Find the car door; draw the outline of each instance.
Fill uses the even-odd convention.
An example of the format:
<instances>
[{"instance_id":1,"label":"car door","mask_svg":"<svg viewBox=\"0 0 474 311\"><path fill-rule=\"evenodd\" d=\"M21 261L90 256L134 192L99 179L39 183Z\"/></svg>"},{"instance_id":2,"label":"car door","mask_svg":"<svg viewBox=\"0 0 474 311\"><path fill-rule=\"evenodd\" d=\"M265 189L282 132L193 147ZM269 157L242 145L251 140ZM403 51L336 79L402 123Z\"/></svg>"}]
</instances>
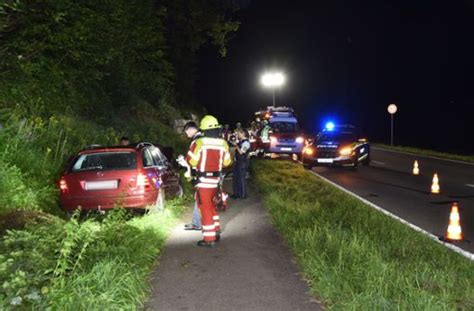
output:
<instances>
[{"instance_id":1,"label":"car door","mask_svg":"<svg viewBox=\"0 0 474 311\"><path fill-rule=\"evenodd\" d=\"M155 164L159 171L160 176L163 183L163 187L167 196L175 196L179 189L179 174L173 169L172 165L160 150L159 148L155 147L150 147L149 149L152 156Z\"/></svg>"}]
</instances>

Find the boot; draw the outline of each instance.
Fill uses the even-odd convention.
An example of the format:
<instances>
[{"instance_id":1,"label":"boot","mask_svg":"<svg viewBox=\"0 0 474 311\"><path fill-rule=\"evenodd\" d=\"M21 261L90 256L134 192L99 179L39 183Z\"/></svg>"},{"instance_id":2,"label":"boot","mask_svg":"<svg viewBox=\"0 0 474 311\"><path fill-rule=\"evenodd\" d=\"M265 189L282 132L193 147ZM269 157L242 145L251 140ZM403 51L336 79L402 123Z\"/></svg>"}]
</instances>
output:
<instances>
[{"instance_id":1,"label":"boot","mask_svg":"<svg viewBox=\"0 0 474 311\"><path fill-rule=\"evenodd\" d=\"M215 242L213 241L207 241L201 240L197 242L197 245L201 247L211 248L215 247Z\"/></svg>"}]
</instances>

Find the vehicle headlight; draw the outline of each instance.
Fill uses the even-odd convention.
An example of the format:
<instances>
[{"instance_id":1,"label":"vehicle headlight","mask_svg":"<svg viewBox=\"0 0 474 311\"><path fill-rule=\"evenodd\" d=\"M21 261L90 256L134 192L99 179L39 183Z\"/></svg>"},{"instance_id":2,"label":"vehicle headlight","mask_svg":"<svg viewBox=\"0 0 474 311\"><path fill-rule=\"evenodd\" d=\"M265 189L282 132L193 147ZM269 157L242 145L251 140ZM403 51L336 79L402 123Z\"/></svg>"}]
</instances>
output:
<instances>
[{"instance_id":1,"label":"vehicle headlight","mask_svg":"<svg viewBox=\"0 0 474 311\"><path fill-rule=\"evenodd\" d=\"M352 152L352 148L350 147L345 147L339 150L340 155L345 156L350 155Z\"/></svg>"},{"instance_id":2,"label":"vehicle headlight","mask_svg":"<svg viewBox=\"0 0 474 311\"><path fill-rule=\"evenodd\" d=\"M296 143L302 144L304 142L304 138L300 136L301 137L297 137L296 139Z\"/></svg>"},{"instance_id":3,"label":"vehicle headlight","mask_svg":"<svg viewBox=\"0 0 474 311\"><path fill-rule=\"evenodd\" d=\"M304 150L304 154L309 155L313 155L314 151L313 148L305 148Z\"/></svg>"}]
</instances>

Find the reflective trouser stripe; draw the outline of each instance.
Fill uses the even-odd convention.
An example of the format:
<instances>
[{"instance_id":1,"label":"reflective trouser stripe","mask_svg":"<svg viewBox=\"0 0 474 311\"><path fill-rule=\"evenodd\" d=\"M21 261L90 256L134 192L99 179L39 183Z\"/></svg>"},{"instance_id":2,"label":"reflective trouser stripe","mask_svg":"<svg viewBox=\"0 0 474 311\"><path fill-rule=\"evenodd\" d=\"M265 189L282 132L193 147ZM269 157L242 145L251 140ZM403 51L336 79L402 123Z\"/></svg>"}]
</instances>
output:
<instances>
[{"instance_id":1,"label":"reflective trouser stripe","mask_svg":"<svg viewBox=\"0 0 474 311\"><path fill-rule=\"evenodd\" d=\"M201 212L202 218L201 220L203 229L202 232L204 241L208 241L208 242L216 240L216 230L220 230L215 226L214 216L216 216L215 207L213 202L213 198L215 197L217 190L215 187L217 185L211 185L214 187L210 188L200 187L198 186L196 190L199 194L200 199L198 203Z\"/></svg>"},{"instance_id":2,"label":"reflective trouser stripe","mask_svg":"<svg viewBox=\"0 0 474 311\"><path fill-rule=\"evenodd\" d=\"M213 188L217 188L219 186L216 184L210 184L202 183L198 183L197 186L199 188L205 188L209 189Z\"/></svg>"}]
</instances>

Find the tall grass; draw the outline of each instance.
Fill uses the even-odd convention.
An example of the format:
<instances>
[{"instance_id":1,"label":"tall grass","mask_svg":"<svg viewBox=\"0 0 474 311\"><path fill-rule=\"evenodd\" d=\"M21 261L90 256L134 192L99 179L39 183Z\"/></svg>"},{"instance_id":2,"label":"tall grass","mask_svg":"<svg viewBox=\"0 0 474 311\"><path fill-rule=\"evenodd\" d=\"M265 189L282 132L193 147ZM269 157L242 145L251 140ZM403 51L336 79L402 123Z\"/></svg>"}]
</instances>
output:
<instances>
[{"instance_id":1,"label":"tall grass","mask_svg":"<svg viewBox=\"0 0 474 311\"><path fill-rule=\"evenodd\" d=\"M0 206L0 306L0 310L99 310L135 310L143 304L148 290L147 278L159 253L170 226L183 210L185 200L167 201L165 213L132 218L122 210L111 212L103 219L94 216L81 219L76 216L68 220L61 211L58 202L57 181L67 159L81 149L92 144L115 145L123 134L128 135L134 141L148 141L174 147L178 153L187 143L160 120L157 111L148 106L149 113L143 112L127 115L129 119L121 119L118 113L108 120L106 126L71 115L43 117L11 113L8 118L0 117ZM6 232L6 228L15 229Z\"/></svg>"},{"instance_id":2,"label":"tall grass","mask_svg":"<svg viewBox=\"0 0 474 311\"><path fill-rule=\"evenodd\" d=\"M182 212L185 201L181 199L167 202L165 212L145 215L141 217L132 217L124 210L118 209L107 214L103 219L99 216L79 220L78 215L67 222L57 218L53 223L31 226L25 230L8 232L0 242L0 281L2 288L0 295L0 309L44 310L50 308L54 310L135 310L143 305L149 289L147 279L171 226Z\"/></svg>"},{"instance_id":3,"label":"tall grass","mask_svg":"<svg viewBox=\"0 0 474 311\"><path fill-rule=\"evenodd\" d=\"M254 161L252 165L252 171L263 194L265 205L270 211L275 223L296 255L314 294L324 301L330 309L359 310L474 310L474 264L465 258L449 250L418 233L358 201L306 171L296 164L280 161Z\"/></svg>"}]
</instances>

